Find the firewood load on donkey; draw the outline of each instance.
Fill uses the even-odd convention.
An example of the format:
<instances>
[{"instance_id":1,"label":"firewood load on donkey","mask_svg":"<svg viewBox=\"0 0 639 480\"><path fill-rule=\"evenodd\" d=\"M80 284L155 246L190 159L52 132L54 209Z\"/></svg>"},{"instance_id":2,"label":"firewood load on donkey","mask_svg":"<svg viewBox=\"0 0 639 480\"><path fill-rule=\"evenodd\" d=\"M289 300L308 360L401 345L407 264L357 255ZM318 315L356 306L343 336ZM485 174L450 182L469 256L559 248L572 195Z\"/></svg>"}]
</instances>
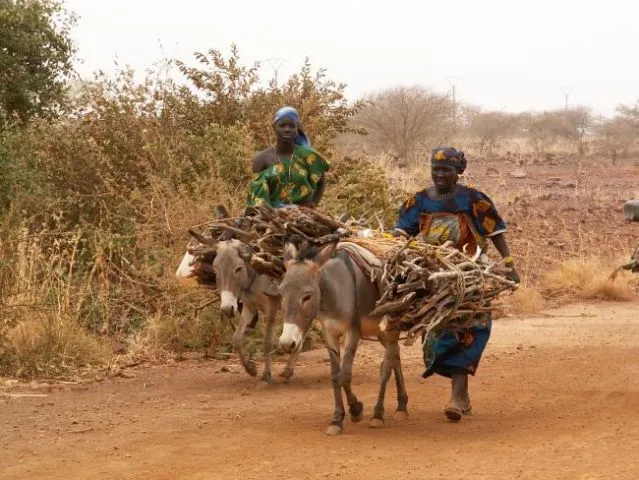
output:
<instances>
[{"instance_id":1,"label":"firewood load on donkey","mask_svg":"<svg viewBox=\"0 0 639 480\"><path fill-rule=\"evenodd\" d=\"M282 297L284 313L284 328L279 340L280 346L285 351L298 352L315 317L321 322L324 339L330 357L331 380L334 397L334 414L326 433L330 435L337 435L342 432L345 413L342 391L346 394L351 420L357 422L363 419L363 406L351 388L352 368L360 337L376 337L386 349L381 367L378 399L369 426L374 427L383 427L385 389L390 376L394 373L397 389L397 404L396 419L407 418L407 396L402 372L399 345L399 332L382 332L380 328L381 317L371 317L367 314L373 310L379 297L377 286L347 252L336 250L336 244L331 244L318 251L314 249L303 249L299 251L292 245L287 245L285 252L286 273L279 287ZM345 342L343 359L340 365L340 340L343 336Z\"/></svg>"},{"instance_id":2,"label":"firewood load on donkey","mask_svg":"<svg viewBox=\"0 0 639 480\"><path fill-rule=\"evenodd\" d=\"M243 339L246 329L254 325L259 311L266 319L264 347L265 369L262 379L271 382L271 356L272 336L275 318L280 306L280 298L277 286L284 273L283 251L285 243L292 242L299 245L303 242L318 246L334 242L352 233L346 225L313 209L299 207L275 208L265 205L254 208L247 209L242 216L230 218L224 208L218 208L217 220L207 224L208 232L201 233L194 229L188 230L194 238L176 274L180 278L195 278L199 284L204 284L219 291L222 312L230 316L241 312L241 320L233 338L233 343L247 372L255 377L257 373L254 363L245 356L243 349ZM292 375L298 353L296 351L289 359L288 365L281 375L288 380Z\"/></svg>"},{"instance_id":3,"label":"firewood load on donkey","mask_svg":"<svg viewBox=\"0 0 639 480\"><path fill-rule=\"evenodd\" d=\"M219 240L204 237L193 230L189 232L197 239L185 254L176 273L177 277L183 279L195 279L196 282L217 290L220 298L220 311L230 318L240 313L240 321L236 328L232 338L232 344L246 372L252 376L257 376L257 368L254 361L248 358L244 348L244 339L248 328L254 328L260 312L265 320L265 336L263 344L264 368L261 380L268 383L272 382L273 331L276 317L281 301L277 288L277 278L256 272L251 263L253 252L248 244L234 237L237 233L224 236ZM280 375L288 380L292 377L297 358L297 354L290 356L286 368ZM219 206L216 212L218 220L227 218L228 214L225 208Z\"/></svg>"}]
</instances>

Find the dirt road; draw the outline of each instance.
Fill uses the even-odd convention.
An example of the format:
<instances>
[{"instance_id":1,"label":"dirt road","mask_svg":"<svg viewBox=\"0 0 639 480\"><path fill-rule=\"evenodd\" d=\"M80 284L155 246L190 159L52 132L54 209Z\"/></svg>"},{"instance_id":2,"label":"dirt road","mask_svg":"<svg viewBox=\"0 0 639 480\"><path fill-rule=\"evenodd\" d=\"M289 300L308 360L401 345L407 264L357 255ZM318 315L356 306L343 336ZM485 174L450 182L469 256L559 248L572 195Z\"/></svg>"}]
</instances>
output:
<instances>
[{"instance_id":1,"label":"dirt road","mask_svg":"<svg viewBox=\"0 0 639 480\"><path fill-rule=\"evenodd\" d=\"M49 392L24 388L0 389L0 479L295 479L318 478L371 479L600 479L639 479L639 304L601 304L573 306L550 312L555 316L496 320L493 335L477 377L470 381L475 414L458 424L448 423L441 412L449 394L447 382L439 378L423 380L419 347L403 349L411 418L403 423L392 421L394 387L386 401L389 418L385 430L368 429L366 420L359 424L346 423L342 437L324 436L332 407L325 351L304 353L292 383L260 388L232 362L190 361L171 366L139 368L132 379L119 378L88 386L60 386ZM375 397L381 347L367 342L361 348L354 372L355 389L370 416Z\"/></svg>"}]
</instances>

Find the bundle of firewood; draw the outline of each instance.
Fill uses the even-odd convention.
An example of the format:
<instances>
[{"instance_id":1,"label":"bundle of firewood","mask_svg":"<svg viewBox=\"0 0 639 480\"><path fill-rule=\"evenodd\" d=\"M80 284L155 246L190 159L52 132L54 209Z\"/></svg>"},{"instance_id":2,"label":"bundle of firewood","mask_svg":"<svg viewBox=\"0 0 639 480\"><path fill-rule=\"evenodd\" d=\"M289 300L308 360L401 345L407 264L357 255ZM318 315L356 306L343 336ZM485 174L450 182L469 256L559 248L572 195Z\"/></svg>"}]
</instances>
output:
<instances>
[{"instance_id":1,"label":"bundle of firewood","mask_svg":"<svg viewBox=\"0 0 639 480\"><path fill-rule=\"evenodd\" d=\"M382 287L381 296L372 315L383 315L382 329L387 331L396 330L408 332L407 343L412 343L418 334L445 327L451 321L470 322L476 315L492 311L491 303L503 292L516 289L518 285L506 278L508 270L503 263L491 262L478 254L472 258L448 245L440 246L427 245L415 239L373 238L351 240L372 251L383 260L383 265L374 275Z\"/></svg>"},{"instance_id":2,"label":"bundle of firewood","mask_svg":"<svg viewBox=\"0 0 639 480\"><path fill-rule=\"evenodd\" d=\"M224 240L236 239L245 243L251 250L250 262L252 267L258 272L278 278L282 277L285 271L282 257L285 244L292 243L298 246L302 244L319 247L329 243L336 242L352 233L348 225L323 214L314 209L294 206L275 209L265 204L254 208L247 208L243 216L222 218L188 230L194 240L189 243L187 251L198 258L208 257L208 264L214 257L217 243Z\"/></svg>"}]
</instances>

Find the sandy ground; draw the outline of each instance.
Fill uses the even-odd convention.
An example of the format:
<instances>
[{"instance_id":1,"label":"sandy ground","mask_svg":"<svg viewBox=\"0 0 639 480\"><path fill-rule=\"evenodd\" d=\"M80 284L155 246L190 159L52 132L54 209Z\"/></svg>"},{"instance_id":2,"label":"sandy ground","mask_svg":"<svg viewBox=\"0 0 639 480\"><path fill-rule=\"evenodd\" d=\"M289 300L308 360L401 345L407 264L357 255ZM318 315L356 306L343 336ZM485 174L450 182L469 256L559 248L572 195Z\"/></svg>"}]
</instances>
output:
<instances>
[{"instance_id":1,"label":"sandy ground","mask_svg":"<svg viewBox=\"0 0 639 480\"><path fill-rule=\"evenodd\" d=\"M379 479L638 479L639 471L639 304L580 304L548 312L550 316L499 319L495 323L494 332L477 376L470 381L475 414L456 425L448 422L441 411L449 396L449 384L442 378L421 379L422 366L419 347L404 348L403 355L409 398L410 418L404 422L393 421L394 384L387 398L387 428L378 430L368 428L366 421L356 424L347 421L342 437L327 437L324 432L331 415L332 404L325 351L319 350L303 354L292 382L262 388L233 362L191 360L170 366L143 367L133 371L130 378L117 378L90 385L57 385L49 388L5 387L0 391L0 479L295 479L320 478ZM354 386L370 417L376 394L378 365L382 351L379 345L367 342L361 346L354 372Z\"/></svg>"}]
</instances>

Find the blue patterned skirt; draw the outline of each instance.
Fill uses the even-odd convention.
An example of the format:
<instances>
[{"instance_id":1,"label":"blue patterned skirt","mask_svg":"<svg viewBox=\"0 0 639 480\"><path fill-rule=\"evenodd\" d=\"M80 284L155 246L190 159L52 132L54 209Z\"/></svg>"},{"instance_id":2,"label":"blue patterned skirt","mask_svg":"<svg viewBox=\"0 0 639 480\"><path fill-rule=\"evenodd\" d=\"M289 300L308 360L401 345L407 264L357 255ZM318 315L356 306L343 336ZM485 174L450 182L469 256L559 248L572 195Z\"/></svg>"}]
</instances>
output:
<instances>
[{"instance_id":1,"label":"blue patterned skirt","mask_svg":"<svg viewBox=\"0 0 639 480\"><path fill-rule=\"evenodd\" d=\"M423 345L424 359L426 370L422 376L426 378L434 374L450 378L455 373L475 375L482 355L490 337L492 322L490 314L480 314L468 325L467 321L453 322L444 330L430 332Z\"/></svg>"}]
</instances>

